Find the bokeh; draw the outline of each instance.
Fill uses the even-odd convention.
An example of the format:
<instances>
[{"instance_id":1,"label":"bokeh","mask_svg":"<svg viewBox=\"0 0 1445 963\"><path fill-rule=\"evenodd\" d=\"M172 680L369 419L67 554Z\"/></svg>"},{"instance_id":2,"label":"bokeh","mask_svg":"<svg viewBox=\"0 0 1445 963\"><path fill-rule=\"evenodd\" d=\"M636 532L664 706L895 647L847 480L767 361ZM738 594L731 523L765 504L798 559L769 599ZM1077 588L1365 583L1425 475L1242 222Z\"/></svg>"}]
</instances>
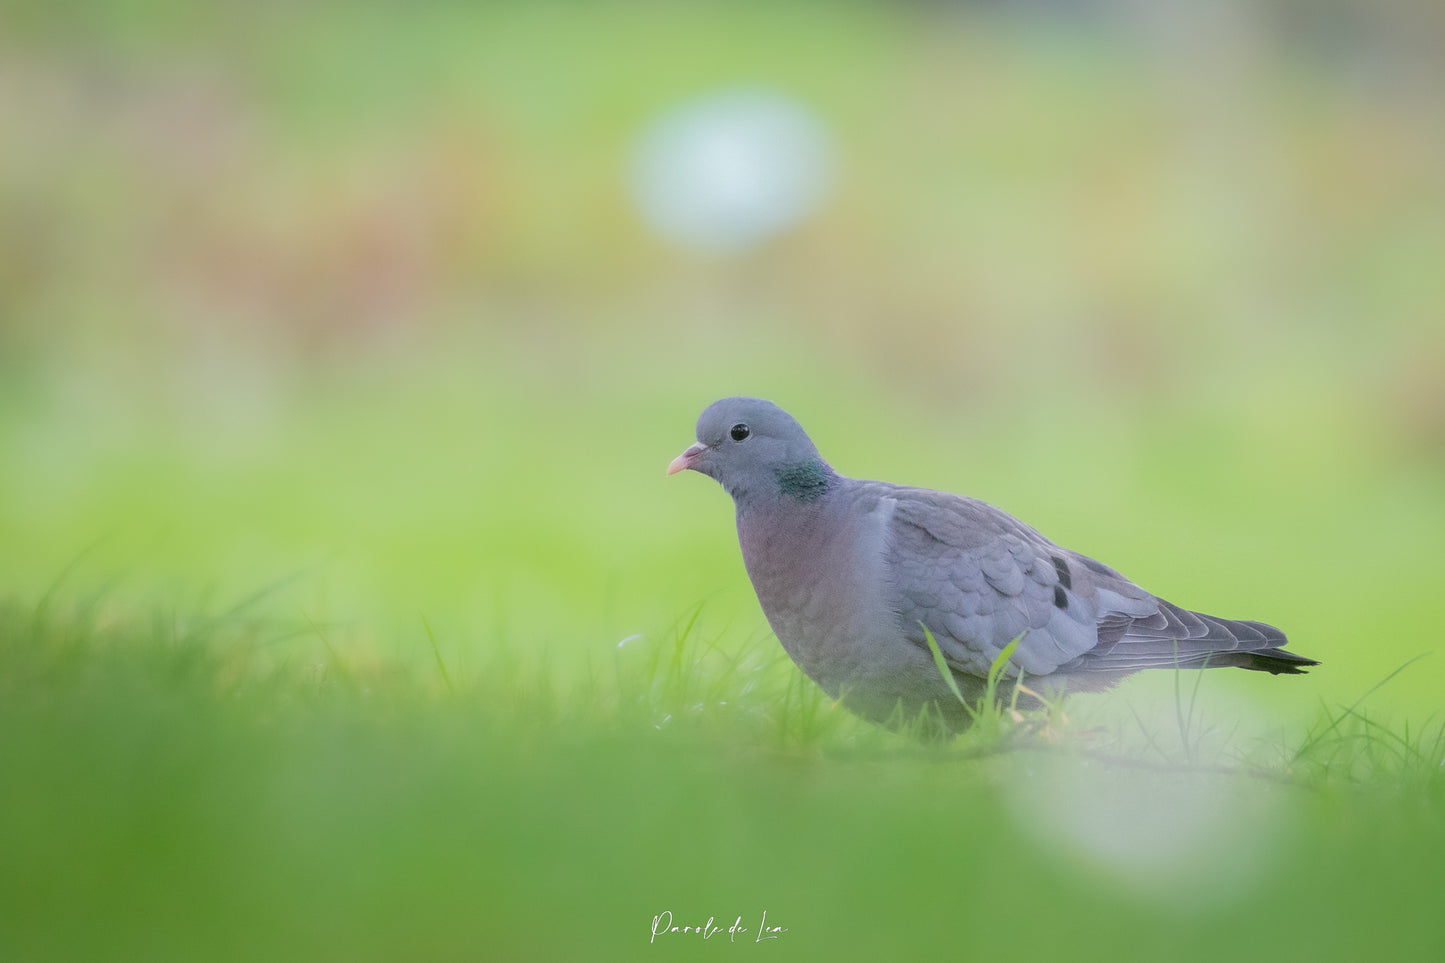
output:
<instances>
[{"instance_id":1,"label":"bokeh","mask_svg":"<svg viewBox=\"0 0 1445 963\"><path fill-rule=\"evenodd\" d=\"M83 554L82 573L139 580L145 590L238 592L302 570L301 589L485 621L572 610L621 639L716 591L747 604L721 498L692 477L664 486L659 467L689 442L695 413L721 394L761 393L796 412L840 470L983 496L1186 604L1285 624L1302 649L1362 672L1395 664L1427 646L1445 485L1445 134L1439 13L1432 4L1183 3L817 4L188 4L132 1L91 5L9 4L0 60L0 402L2 569L12 591L38 594ZM681 115L704 142L721 127L760 174L743 200L649 144ZM665 203L702 225L667 230L654 213ZM752 203L762 226L706 224Z\"/></svg>"},{"instance_id":2,"label":"bokeh","mask_svg":"<svg viewBox=\"0 0 1445 963\"><path fill-rule=\"evenodd\" d=\"M275 665L343 662L426 678L440 660L458 683L504 673L575 687L606 673L621 641L659 645L695 616L702 635L774 651L740 564L727 499L706 478L662 475L706 403L727 394L761 394L796 414L838 470L981 496L1185 607L1278 624L1321 667L1302 679L1211 672L1202 696L1253 734L1304 727L1323 705L1350 704L1408 660L1425 655L1370 698L1383 717L1427 720L1445 688L1439 553L1445 518L1445 7L1429 0L762 3L12 2L0 6L0 595L12 599L97 598L115 620L152 610L223 613L256 597L278 621L301 627L268 650ZM1170 704L1174 679L1130 681L1129 699Z\"/></svg>"}]
</instances>

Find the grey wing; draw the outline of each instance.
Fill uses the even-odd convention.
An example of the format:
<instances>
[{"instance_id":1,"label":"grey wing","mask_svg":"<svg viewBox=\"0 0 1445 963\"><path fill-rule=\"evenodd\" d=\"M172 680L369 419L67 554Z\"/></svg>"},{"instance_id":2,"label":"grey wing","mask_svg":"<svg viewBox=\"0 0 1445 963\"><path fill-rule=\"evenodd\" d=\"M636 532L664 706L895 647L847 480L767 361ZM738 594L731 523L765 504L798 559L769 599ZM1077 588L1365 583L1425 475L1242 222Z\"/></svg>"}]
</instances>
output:
<instances>
[{"instance_id":1,"label":"grey wing","mask_svg":"<svg viewBox=\"0 0 1445 963\"><path fill-rule=\"evenodd\" d=\"M1059 668L1063 672L1094 672L1117 673L1176 666L1187 668L1234 666L1278 673L1296 673L1299 665L1315 665L1315 661L1278 649L1288 641L1284 633L1273 626L1255 621L1225 619L1185 609L1151 595L1152 611L1138 617L1111 611L1103 612L1098 627L1098 645ZM1115 580L1133 585L1111 570L1105 569ZM1098 566L1080 555L1075 557Z\"/></svg>"},{"instance_id":2,"label":"grey wing","mask_svg":"<svg viewBox=\"0 0 1445 963\"><path fill-rule=\"evenodd\" d=\"M894 606L908 639L926 647L922 626L928 626L947 662L958 671L983 678L1001 650L1017 637L1019 641L1007 675L1042 676L1076 662L1100 643L1100 631L1154 615L1159 601L1111 570L1057 546L1035 530L985 502L927 490L899 488L892 495L898 501L891 522L889 560Z\"/></svg>"}]
</instances>

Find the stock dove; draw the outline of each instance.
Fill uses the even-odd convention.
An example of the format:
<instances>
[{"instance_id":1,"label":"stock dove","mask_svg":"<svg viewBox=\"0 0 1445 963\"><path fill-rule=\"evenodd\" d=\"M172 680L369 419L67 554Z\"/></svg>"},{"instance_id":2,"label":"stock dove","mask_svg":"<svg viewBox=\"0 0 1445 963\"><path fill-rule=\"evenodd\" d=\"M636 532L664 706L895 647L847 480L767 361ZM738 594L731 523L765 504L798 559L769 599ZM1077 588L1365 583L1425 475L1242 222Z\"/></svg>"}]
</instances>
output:
<instances>
[{"instance_id":1,"label":"stock dove","mask_svg":"<svg viewBox=\"0 0 1445 963\"><path fill-rule=\"evenodd\" d=\"M701 413L694 443L668 465L668 475L687 469L711 476L733 497L742 556L762 609L788 655L830 695L864 718L895 724L933 705L950 729L965 729L971 717L943 677L926 639L927 626L961 695L974 705L984 692L990 665L1013 639L1020 641L1004 669L1000 692L1007 698L1023 674L1023 691L1055 693L1106 689L1140 669L1230 667L1294 675L1317 662L1283 650L1286 635L1268 624L1219 618L1189 611L1150 594L1105 564L1063 548L1008 514L982 501L937 491L842 476L824 461L802 427L778 406L760 399L736 397L719 400Z\"/></svg>"}]
</instances>

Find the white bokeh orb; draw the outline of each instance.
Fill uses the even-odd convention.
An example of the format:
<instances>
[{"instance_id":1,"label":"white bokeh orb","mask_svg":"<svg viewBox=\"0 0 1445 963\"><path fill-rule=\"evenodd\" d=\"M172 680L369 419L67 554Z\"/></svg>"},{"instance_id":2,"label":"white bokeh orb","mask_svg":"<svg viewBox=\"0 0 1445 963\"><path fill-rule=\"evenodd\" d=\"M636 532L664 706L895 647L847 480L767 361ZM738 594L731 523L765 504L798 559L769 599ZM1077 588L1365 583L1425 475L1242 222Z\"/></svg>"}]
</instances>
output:
<instances>
[{"instance_id":1,"label":"white bokeh orb","mask_svg":"<svg viewBox=\"0 0 1445 963\"><path fill-rule=\"evenodd\" d=\"M664 239L704 253L722 254L746 251L789 229L814 212L826 194L831 178L831 152L824 126L814 113L790 97L763 89L735 89L695 98L666 111L644 130L637 145L631 174L634 199L645 221Z\"/></svg>"}]
</instances>

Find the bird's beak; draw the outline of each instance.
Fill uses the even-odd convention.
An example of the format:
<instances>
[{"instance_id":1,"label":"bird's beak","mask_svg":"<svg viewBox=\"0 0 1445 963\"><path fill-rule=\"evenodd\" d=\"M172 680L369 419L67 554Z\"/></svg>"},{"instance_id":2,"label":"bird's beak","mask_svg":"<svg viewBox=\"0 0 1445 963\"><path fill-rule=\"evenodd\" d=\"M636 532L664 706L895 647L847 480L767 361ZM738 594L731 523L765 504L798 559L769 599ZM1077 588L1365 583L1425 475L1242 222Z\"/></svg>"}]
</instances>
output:
<instances>
[{"instance_id":1,"label":"bird's beak","mask_svg":"<svg viewBox=\"0 0 1445 963\"><path fill-rule=\"evenodd\" d=\"M666 474L671 475L683 470L692 468L697 459L707 448L701 443L695 443L670 462Z\"/></svg>"}]
</instances>

